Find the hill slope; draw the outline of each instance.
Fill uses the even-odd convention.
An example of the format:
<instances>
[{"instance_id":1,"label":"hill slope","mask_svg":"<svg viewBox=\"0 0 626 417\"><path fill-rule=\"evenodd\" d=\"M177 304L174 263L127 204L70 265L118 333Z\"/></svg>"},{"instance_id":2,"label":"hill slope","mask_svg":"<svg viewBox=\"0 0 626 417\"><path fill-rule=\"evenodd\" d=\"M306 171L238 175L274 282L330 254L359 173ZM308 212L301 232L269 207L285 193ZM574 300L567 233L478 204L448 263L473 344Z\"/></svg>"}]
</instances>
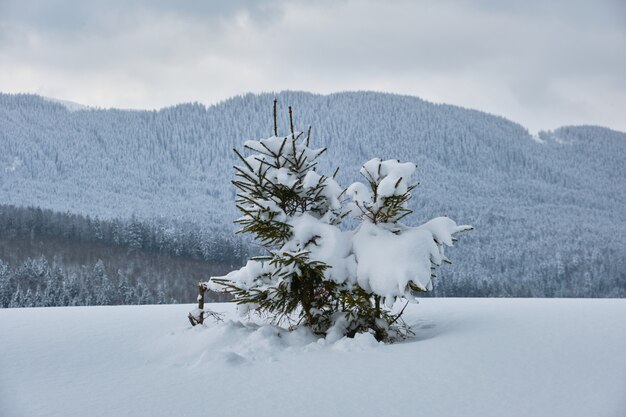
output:
<instances>
[{"instance_id":1,"label":"hill slope","mask_svg":"<svg viewBox=\"0 0 626 417\"><path fill-rule=\"evenodd\" d=\"M622 354L626 348L626 300L428 299L407 309L406 316L417 332L415 339L393 345L380 345L367 336L327 344L304 333L230 323L189 328L185 315L190 306L88 307L0 310L0 333L10 337L0 340L0 414L4 417L39 416L59 417L106 416L273 416L418 416L443 417L454 416L617 417L626 414L626 357ZM232 305L212 305L213 309L232 312Z\"/></svg>"},{"instance_id":2,"label":"hill slope","mask_svg":"<svg viewBox=\"0 0 626 417\"><path fill-rule=\"evenodd\" d=\"M321 170L327 173L340 166L339 179L346 185L357 178L360 164L374 156L416 161L421 185L415 193L413 223L444 213L461 222L473 224L477 230L451 255L456 264L443 277L438 294L566 296L626 296L626 220L622 214L626 201L626 134L599 127L568 127L541 133L535 141L523 127L500 117L458 107L428 103L417 98L368 92L334 94L326 96L295 92L279 93L281 129L287 131L286 105L294 106L297 126L303 131L311 123L314 143L330 148ZM197 104L185 104L157 111L90 110L69 112L64 106L35 96L0 95L0 140L4 146L0 158L0 202L21 205L30 205L108 218L130 218L133 214L142 219L194 223L202 231L228 228L235 217L234 188L228 183L232 176L233 147L241 148L245 139L271 136L271 95L244 95L207 108Z\"/></svg>"}]
</instances>

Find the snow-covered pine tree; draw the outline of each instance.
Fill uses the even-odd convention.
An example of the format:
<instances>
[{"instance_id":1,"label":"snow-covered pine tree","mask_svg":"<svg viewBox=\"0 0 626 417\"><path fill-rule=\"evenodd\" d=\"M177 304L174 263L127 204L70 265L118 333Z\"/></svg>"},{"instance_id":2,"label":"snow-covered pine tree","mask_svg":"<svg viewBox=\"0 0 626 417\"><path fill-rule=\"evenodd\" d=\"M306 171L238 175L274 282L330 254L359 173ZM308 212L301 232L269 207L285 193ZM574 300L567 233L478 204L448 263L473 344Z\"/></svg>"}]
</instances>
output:
<instances>
[{"instance_id":1,"label":"snow-covered pine tree","mask_svg":"<svg viewBox=\"0 0 626 417\"><path fill-rule=\"evenodd\" d=\"M16 308L23 307L23 298L21 290L20 285L18 284L9 304L9 308Z\"/></svg>"},{"instance_id":2,"label":"snow-covered pine tree","mask_svg":"<svg viewBox=\"0 0 626 417\"><path fill-rule=\"evenodd\" d=\"M344 326L348 335L365 331L373 331L377 339L392 341L405 336L411 330L400 320L404 309L392 314L392 306L399 300L416 301L415 294L432 290L432 280L435 276L436 268L444 262L451 263L443 254L443 245L451 246L456 239L452 236L458 232L472 230L472 226L457 226L455 222L446 217L436 218L418 227L407 226L399 222L413 212L408 207L408 203L417 184L410 181L416 167L414 163L401 163L397 160L382 160L375 158L363 164L360 173L367 180L367 185L357 182L348 187L345 194L349 197L348 212L361 221L353 236L352 249L356 262L356 276L351 291L342 293L342 298L350 308L345 321L338 323Z\"/></svg>"},{"instance_id":3,"label":"snow-covered pine tree","mask_svg":"<svg viewBox=\"0 0 626 417\"><path fill-rule=\"evenodd\" d=\"M279 323L285 321L291 324L301 324L322 335L331 326L333 313L337 310L336 282L324 277L329 265L321 260L312 258L310 253L319 248L321 236L318 232L324 230L333 233L341 233L335 226L342 219L340 196L343 191L332 177L320 175L316 172L317 160L327 150L323 148L315 149L310 147L310 128L306 134L294 131L292 111L289 107L290 134L279 137L276 122L276 100L274 106L274 135L267 139L246 142L244 146L254 154L245 157L235 149L242 165L235 166L237 179L232 182L238 190L236 205L243 215L235 222L242 226L240 232L253 234L256 239L266 250L266 254L250 260L244 268L233 272L221 279L215 278L210 281L209 288L215 290L225 290L234 296L242 311L256 309L270 315L272 322Z\"/></svg>"},{"instance_id":4,"label":"snow-covered pine tree","mask_svg":"<svg viewBox=\"0 0 626 417\"><path fill-rule=\"evenodd\" d=\"M11 301L11 296L12 282L10 273L8 265L0 259L0 308L7 308Z\"/></svg>"},{"instance_id":5,"label":"snow-covered pine tree","mask_svg":"<svg viewBox=\"0 0 626 417\"><path fill-rule=\"evenodd\" d=\"M291 109L290 114L291 134L279 137L276 126L276 102L274 102L274 135L267 139L246 142L245 147L254 153L246 157L235 150L242 163L236 169L237 206L243 215L237 222L242 226L241 233L252 233L268 254L249 260L245 266L222 277L213 277L198 288L206 288L231 294L243 313L253 310L268 316L275 323L287 322L292 325L301 325L332 340L369 331L380 341L394 341L407 335L409 329L401 323L402 311L393 313L392 307L399 300L416 301L415 293L431 290L435 267L448 260L443 253L443 245L452 246L456 232L471 230L471 226L460 226L446 217L437 218L417 227L406 226L399 221L412 212L406 207L415 185L410 182L416 165L392 160L371 159L360 171L369 184L355 183L343 190L333 178L316 173L317 159L327 150L309 148L310 130L305 137L294 130ZM361 220L356 230L343 230L338 226L348 213ZM350 200L346 211L343 202L345 196ZM195 318L204 312L189 313Z\"/></svg>"}]
</instances>

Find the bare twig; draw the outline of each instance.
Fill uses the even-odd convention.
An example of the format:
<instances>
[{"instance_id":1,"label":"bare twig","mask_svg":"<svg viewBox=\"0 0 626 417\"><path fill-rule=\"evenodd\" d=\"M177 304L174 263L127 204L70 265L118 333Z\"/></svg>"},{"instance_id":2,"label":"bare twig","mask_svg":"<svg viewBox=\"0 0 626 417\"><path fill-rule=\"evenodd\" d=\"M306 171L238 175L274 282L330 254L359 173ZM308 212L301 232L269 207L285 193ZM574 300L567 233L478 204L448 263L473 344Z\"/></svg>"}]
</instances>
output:
<instances>
[{"instance_id":1,"label":"bare twig","mask_svg":"<svg viewBox=\"0 0 626 417\"><path fill-rule=\"evenodd\" d=\"M273 104L273 112L274 130L274 136L278 136L277 131L277 99L275 96Z\"/></svg>"}]
</instances>

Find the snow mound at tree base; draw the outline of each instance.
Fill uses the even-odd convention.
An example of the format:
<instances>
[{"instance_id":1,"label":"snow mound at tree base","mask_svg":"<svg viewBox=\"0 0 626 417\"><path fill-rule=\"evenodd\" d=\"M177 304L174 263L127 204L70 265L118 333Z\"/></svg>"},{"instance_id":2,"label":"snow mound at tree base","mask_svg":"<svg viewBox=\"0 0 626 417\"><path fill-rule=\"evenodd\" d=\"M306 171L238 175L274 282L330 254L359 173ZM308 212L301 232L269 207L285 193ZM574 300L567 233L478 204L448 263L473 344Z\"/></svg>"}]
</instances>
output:
<instances>
[{"instance_id":1,"label":"snow mound at tree base","mask_svg":"<svg viewBox=\"0 0 626 417\"><path fill-rule=\"evenodd\" d=\"M410 305L404 314L417 335L412 339L392 345L377 344L368 334L331 343L301 330L289 332L276 327L237 323L233 304L210 304L213 310L226 313L226 322L191 328L186 318L190 305L44 308L0 310L0 417L42 416L250 416L483 416L621 416L626 414L626 323L626 300L532 299L425 299L418 305Z\"/></svg>"},{"instance_id":2,"label":"snow mound at tree base","mask_svg":"<svg viewBox=\"0 0 626 417\"><path fill-rule=\"evenodd\" d=\"M354 338L343 338L336 341L316 336L303 327L290 331L283 328L271 325L245 324L241 322L229 320L223 323L214 324L210 323L206 326L199 326L189 329L180 330L176 336L188 338L189 343L196 343L202 350L194 363L194 356L188 356L180 357L181 361L172 363L176 366L189 366L198 367L221 364L232 365L252 365L256 362L273 362L288 358L292 358L305 355L309 352L318 352L327 350L352 352L371 349L384 345L379 342L369 333L358 335Z\"/></svg>"}]
</instances>

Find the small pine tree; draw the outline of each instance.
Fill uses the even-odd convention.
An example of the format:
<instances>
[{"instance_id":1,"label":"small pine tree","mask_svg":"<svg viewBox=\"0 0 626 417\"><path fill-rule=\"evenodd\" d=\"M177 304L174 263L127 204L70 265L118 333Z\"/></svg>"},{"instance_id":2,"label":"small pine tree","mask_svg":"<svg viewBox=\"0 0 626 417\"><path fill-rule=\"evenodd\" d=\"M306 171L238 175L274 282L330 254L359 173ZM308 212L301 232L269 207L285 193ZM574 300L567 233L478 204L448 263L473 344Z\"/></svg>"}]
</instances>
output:
<instances>
[{"instance_id":1,"label":"small pine tree","mask_svg":"<svg viewBox=\"0 0 626 417\"><path fill-rule=\"evenodd\" d=\"M117 289L117 298L121 305L125 305L134 303L136 297L133 291L133 288L129 285L128 278L127 274L123 271L120 268L117 273L117 282L118 280Z\"/></svg>"},{"instance_id":2,"label":"small pine tree","mask_svg":"<svg viewBox=\"0 0 626 417\"><path fill-rule=\"evenodd\" d=\"M242 164L235 167L236 178L233 182L238 191L236 204L243 216L235 222L242 226L240 233L251 233L266 251L265 255L250 259L244 267L223 277L215 277L198 287L228 292L244 313L253 310L270 317L273 322L305 326L317 334L335 338L369 331L380 341L394 341L407 335L411 331L401 321L402 312L391 314L391 306L400 299L414 302L416 293L431 290L435 267L448 260L443 254L443 245L452 246L454 233L471 229L444 217L434 219L418 227L410 227L399 222L411 213L407 204L416 185L409 182L416 165L392 160L373 159L362 166L361 173L369 184L355 183L346 189L340 187L333 177L317 174L318 158L327 150L310 148L310 127L306 136L294 130L292 111L289 107L290 134L279 137L276 124L276 101L274 101L274 135L267 139L245 142L245 148L254 153L246 157L234 150ZM361 222L355 231L341 229L337 226L349 213ZM349 201L346 210L343 205L346 197Z\"/></svg>"},{"instance_id":3,"label":"small pine tree","mask_svg":"<svg viewBox=\"0 0 626 417\"><path fill-rule=\"evenodd\" d=\"M103 261L99 258L94 267L93 274L97 291L95 298L96 305L111 305L115 299L115 288L109 278Z\"/></svg>"},{"instance_id":4,"label":"small pine tree","mask_svg":"<svg viewBox=\"0 0 626 417\"><path fill-rule=\"evenodd\" d=\"M274 117L274 136L263 140L246 142L245 147L256 154L246 157L234 150L243 165L235 167L237 179L233 183L239 191L236 203L243 216L235 222L242 226L241 233L251 233L266 250L267 255L254 258L248 262L247 278L228 276L223 279L213 279L213 288L225 287L239 305L256 308L270 315L274 322L291 321L295 313L297 323L304 325L318 333L323 333L330 327L336 301L332 296L336 291L336 283L325 278L326 264L310 257L310 248L317 244L314 240L293 243L295 223L301 221L330 225L338 224L342 216L339 196L342 191L333 178L319 175L315 170L320 156L325 152L325 148L314 149L309 147L311 130L305 135L294 130L292 111L289 107L290 134L279 137ZM276 117L276 100L273 111Z\"/></svg>"},{"instance_id":5,"label":"small pine tree","mask_svg":"<svg viewBox=\"0 0 626 417\"><path fill-rule=\"evenodd\" d=\"M432 289L432 280L435 276L435 267L448 259L441 256L435 231L424 234L422 230L403 225L401 221L413 212L407 206L418 183L409 182L416 167L414 163L402 163L397 160L382 160L375 158L363 164L360 172L368 184L357 182L347 188L346 194L350 200L347 211L361 222L353 240L353 248L358 266L357 271L356 285L340 294L348 307L345 323L347 335L369 331L373 331L378 340L397 340L412 332L401 319L404 309L392 314L390 307L400 298L414 299L415 294ZM395 262L387 262L399 251L407 247L419 245L418 240L428 241L432 238L435 243L430 242L429 265L426 274L410 261L413 254L407 253ZM440 227L450 233L470 229L464 226L459 228L448 218L435 219ZM409 239L417 231L419 239ZM408 276L413 275L413 279L403 279L403 275ZM400 291L393 287L401 283Z\"/></svg>"},{"instance_id":6,"label":"small pine tree","mask_svg":"<svg viewBox=\"0 0 626 417\"><path fill-rule=\"evenodd\" d=\"M139 305L148 304L153 304L153 297L148 287L143 281L139 280L137 284L136 289L135 295L136 297L135 304Z\"/></svg>"},{"instance_id":7,"label":"small pine tree","mask_svg":"<svg viewBox=\"0 0 626 417\"><path fill-rule=\"evenodd\" d=\"M165 290L166 284L164 283L158 286L157 295L157 301L156 299L157 304L166 304L166 297Z\"/></svg>"},{"instance_id":8,"label":"small pine tree","mask_svg":"<svg viewBox=\"0 0 626 417\"><path fill-rule=\"evenodd\" d=\"M45 306L45 305L41 299L41 294L39 289L38 287L34 297L30 287L22 299L22 307L35 307Z\"/></svg>"},{"instance_id":9,"label":"small pine tree","mask_svg":"<svg viewBox=\"0 0 626 417\"><path fill-rule=\"evenodd\" d=\"M9 308L17 308L22 307L23 299L22 293L19 284L18 285L16 289L11 298L11 300L9 304Z\"/></svg>"},{"instance_id":10,"label":"small pine tree","mask_svg":"<svg viewBox=\"0 0 626 417\"><path fill-rule=\"evenodd\" d=\"M76 306L80 304L80 297L79 299L80 291L80 287L78 277L75 273L71 273L65 287L66 291L67 298L68 300L67 305Z\"/></svg>"},{"instance_id":11,"label":"small pine tree","mask_svg":"<svg viewBox=\"0 0 626 417\"><path fill-rule=\"evenodd\" d=\"M0 259L0 308L6 308L10 305L11 299L11 291L12 285L11 274L8 265L6 264Z\"/></svg>"},{"instance_id":12,"label":"small pine tree","mask_svg":"<svg viewBox=\"0 0 626 417\"><path fill-rule=\"evenodd\" d=\"M104 274L102 277L99 288L98 293L96 297L96 305L110 305L115 304L116 300L115 301L116 290L114 285L110 281L107 274Z\"/></svg>"}]
</instances>

